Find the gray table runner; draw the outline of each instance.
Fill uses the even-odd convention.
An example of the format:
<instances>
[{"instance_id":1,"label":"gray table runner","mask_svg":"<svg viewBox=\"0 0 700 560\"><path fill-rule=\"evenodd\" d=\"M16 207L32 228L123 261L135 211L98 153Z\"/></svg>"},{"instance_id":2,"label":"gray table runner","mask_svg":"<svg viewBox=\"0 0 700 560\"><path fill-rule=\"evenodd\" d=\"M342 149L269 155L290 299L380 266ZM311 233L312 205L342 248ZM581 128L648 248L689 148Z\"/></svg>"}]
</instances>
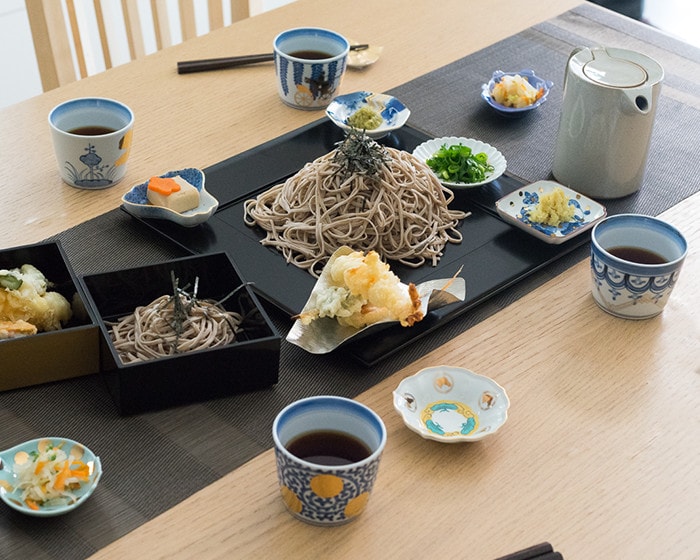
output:
<instances>
[{"instance_id":1,"label":"gray table runner","mask_svg":"<svg viewBox=\"0 0 700 560\"><path fill-rule=\"evenodd\" d=\"M0 393L0 449L39 436L60 435L82 441L101 456L105 472L99 488L86 504L68 516L46 519L29 518L3 506L0 512L0 558L30 557L36 560L59 558L84 558L171 507L272 446L270 428L275 414L286 404L300 397L324 393L354 396L506 306L587 256L585 246L412 345L404 352L368 369L342 355L312 356L284 341L282 348L279 383L271 389L130 417L120 417L98 375ZM611 212L632 211L657 214L700 189L696 148L700 123L700 51L618 15L584 5L392 90L412 110L411 124L436 136L451 135L476 137L499 147L508 160L509 172L532 181L549 176L561 102L561 85L567 57L573 47L601 44L638 50L657 59L666 71L644 186L638 193L622 200L605 202ZM163 239L153 238L152 232L118 209L57 235L78 275L150 263L180 256L182 251ZM556 83L547 103L530 116L518 121L502 119L493 113L479 97L480 86L495 69L520 69L529 67ZM271 310L272 316L283 336L289 327L287 318Z\"/></svg>"}]
</instances>

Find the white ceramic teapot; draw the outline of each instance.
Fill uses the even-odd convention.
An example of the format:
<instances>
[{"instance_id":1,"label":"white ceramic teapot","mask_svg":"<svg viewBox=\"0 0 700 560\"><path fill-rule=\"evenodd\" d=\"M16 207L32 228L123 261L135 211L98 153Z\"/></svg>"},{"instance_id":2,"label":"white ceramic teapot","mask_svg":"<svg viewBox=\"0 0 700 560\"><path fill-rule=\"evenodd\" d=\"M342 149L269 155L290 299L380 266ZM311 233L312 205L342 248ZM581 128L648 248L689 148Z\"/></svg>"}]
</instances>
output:
<instances>
[{"instance_id":1,"label":"white ceramic teapot","mask_svg":"<svg viewBox=\"0 0 700 560\"><path fill-rule=\"evenodd\" d=\"M574 49L568 60L564 84L563 103L552 172L557 181L593 198L619 198L636 192L642 185L656 107L663 77L663 69L656 61L640 53L618 48L595 47Z\"/></svg>"}]
</instances>

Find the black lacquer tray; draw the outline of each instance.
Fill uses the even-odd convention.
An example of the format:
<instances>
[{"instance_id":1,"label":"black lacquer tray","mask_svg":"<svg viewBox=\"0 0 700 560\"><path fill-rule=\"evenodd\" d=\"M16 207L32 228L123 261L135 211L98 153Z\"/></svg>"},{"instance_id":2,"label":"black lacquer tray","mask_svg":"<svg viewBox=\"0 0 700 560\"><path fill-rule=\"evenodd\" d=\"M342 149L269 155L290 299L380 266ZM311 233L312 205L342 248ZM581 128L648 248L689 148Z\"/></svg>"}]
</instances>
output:
<instances>
[{"instance_id":1,"label":"black lacquer tray","mask_svg":"<svg viewBox=\"0 0 700 560\"><path fill-rule=\"evenodd\" d=\"M309 273L286 263L281 254L260 244L263 234L261 229L247 227L243 221L243 202L291 176L307 163L333 149L342 138L342 131L325 118L205 169L207 190L220 201L219 209L209 221L194 228L184 228L171 222L159 220L142 220L147 225L194 254L224 251L234 260L245 280L254 283L254 290L264 299L291 315L301 311L316 281ZM495 210L495 202L503 196L523 186L525 182L507 174L485 186L456 192L456 198L451 206L472 212L458 227L464 238L461 244L448 244L438 266L425 265L416 269L392 263L392 270L406 283L418 283L437 278L450 278L463 266L460 276L466 280L467 293L465 301L433 312L413 327L381 326L365 331L365 336L355 338L343 348L368 366L388 356L581 245L589 241L590 235L582 234L560 245L550 245L502 221ZM431 136L410 126L405 126L379 142L409 152Z\"/></svg>"}]
</instances>

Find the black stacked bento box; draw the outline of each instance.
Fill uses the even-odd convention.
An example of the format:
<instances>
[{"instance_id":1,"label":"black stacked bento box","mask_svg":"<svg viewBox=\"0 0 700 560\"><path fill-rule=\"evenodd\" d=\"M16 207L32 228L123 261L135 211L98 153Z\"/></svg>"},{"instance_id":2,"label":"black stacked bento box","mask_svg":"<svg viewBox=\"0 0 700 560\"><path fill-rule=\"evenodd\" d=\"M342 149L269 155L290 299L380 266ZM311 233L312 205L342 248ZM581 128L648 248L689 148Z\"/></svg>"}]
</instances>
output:
<instances>
[{"instance_id":1,"label":"black stacked bento box","mask_svg":"<svg viewBox=\"0 0 700 560\"><path fill-rule=\"evenodd\" d=\"M52 330L27 336L0 340L0 391L7 390L96 373L99 367L99 331L94 317L85 303L85 296L59 242L44 242L0 250L0 270L11 270L29 264L39 270L48 281L47 290L61 293L71 305L72 317L58 330Z\"/></svg>"}]
</instances>

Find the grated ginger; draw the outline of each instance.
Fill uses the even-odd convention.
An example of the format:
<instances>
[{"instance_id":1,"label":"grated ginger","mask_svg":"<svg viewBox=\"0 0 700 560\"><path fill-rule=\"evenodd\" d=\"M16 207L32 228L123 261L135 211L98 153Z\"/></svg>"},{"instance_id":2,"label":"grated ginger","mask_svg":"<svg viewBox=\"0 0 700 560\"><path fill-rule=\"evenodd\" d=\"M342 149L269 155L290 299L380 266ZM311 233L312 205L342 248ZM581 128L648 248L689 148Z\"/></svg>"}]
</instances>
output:
<instances>
[{"instance_id":1,"label":"grated ginger","mask_svg":"<svg viewBox=\"0 0 700 560\"><path fill-rule=\"evenodd\" d=\"M549 193L542 194L539 198L539 202L536 207L529 211L528 217L531 222L535 222L557 227L562 223L567 222L572 220L575 214L575 208L569 202L562 188L556 187Z\"/></svg>"}]
</instances>

